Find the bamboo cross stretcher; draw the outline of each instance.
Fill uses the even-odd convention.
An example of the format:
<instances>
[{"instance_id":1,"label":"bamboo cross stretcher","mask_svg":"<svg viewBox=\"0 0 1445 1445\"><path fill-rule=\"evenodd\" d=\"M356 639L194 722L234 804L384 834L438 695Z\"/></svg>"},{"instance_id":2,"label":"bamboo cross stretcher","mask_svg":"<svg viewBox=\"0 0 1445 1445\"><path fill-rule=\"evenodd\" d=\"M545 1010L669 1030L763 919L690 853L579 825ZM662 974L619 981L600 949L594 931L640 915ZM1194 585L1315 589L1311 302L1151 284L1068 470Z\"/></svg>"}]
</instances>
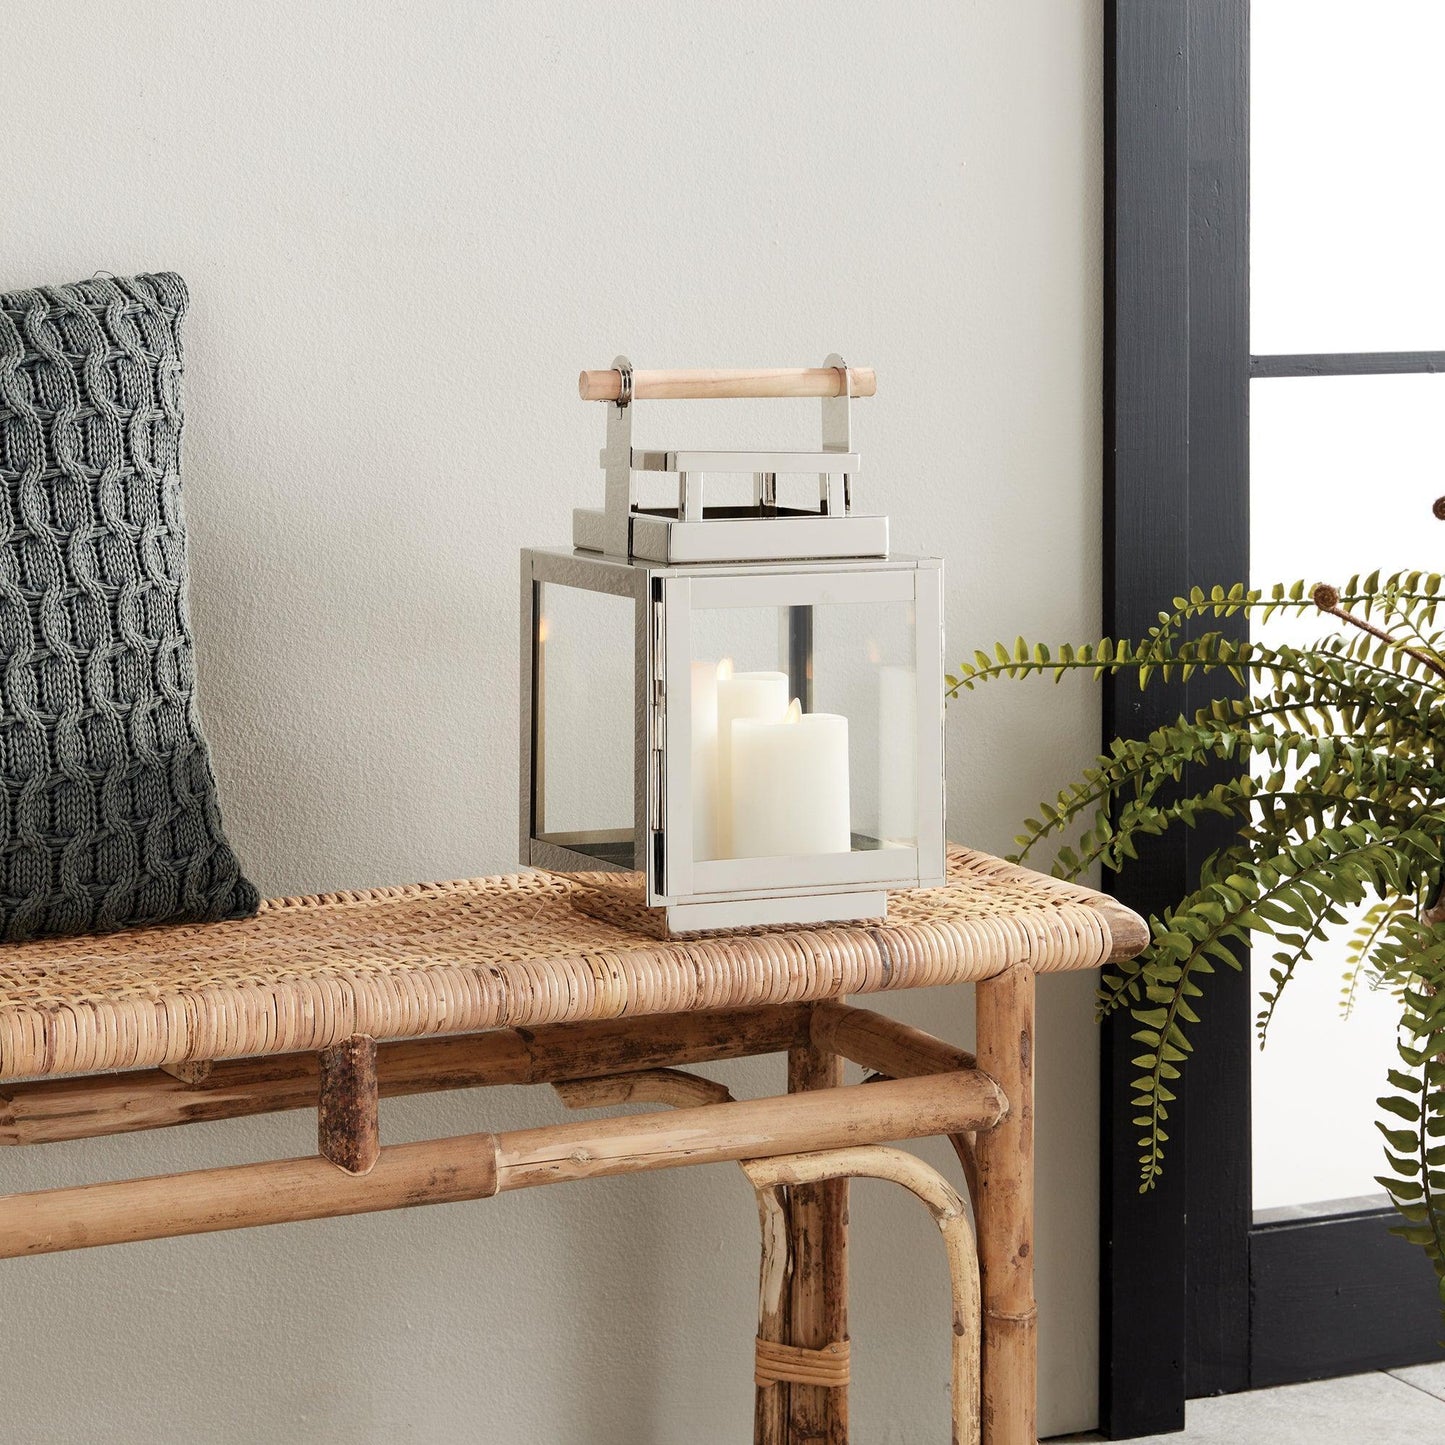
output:
<instances>
[{"instance_id":1,"label":"bamboo cross stretcher","mask_svg":"<svg viewBox=\"0 0 1445 1445\"><path fill-rule=\"evenodd\" d=\"M17 945L0 950L0 1144L27 1146L312 1106L319 1122L316 1155L0 1197L0 1258L493 1196L559 1182L730 1160L741 1164L757 1194L764 1243L755 1362L755 1439L763 1445L847 1442L846 1200L849 1177L887 1178L919 1198L941 1228L953 1287L953 1440L1033 1445L1036 1356L1033 1257L1032 1035L1035 975L1131 956L1147 941L1143 921L1108 898L963 849L952 850L948 887L895 896L886 924L765 930L681 940L658 939L636 892L619 874L567 880L541 874L271 901L254 920ZM380 1098L503 1083L551 1083L571 1109L656 1102L659 1111L402 1144L381 1141ZM852 995L970 981L978 988L978 1056L843 1000ZM780 1051L788 1056L788 1093L741 1102L683 1066ZM912 1156L880 1145L934 1135L951 1138L963 1164L964 1194ZM875 1076L863 1085L843 1084L845 1059Z\"/></svg>"}]
</instances>

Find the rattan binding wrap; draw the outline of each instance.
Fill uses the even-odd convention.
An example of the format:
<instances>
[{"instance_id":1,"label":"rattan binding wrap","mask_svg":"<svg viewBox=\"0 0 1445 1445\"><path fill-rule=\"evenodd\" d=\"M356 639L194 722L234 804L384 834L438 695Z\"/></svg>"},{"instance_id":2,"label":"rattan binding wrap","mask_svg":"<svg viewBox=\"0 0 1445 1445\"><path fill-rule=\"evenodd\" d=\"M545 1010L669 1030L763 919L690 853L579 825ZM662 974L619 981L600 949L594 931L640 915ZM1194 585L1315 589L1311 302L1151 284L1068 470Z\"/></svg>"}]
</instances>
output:
<instances>
[{"instance_id":1,"label":"rattan binding wrap","mask_svg":"<svg viewBox=\"0 0 1445 1445\"><path fill-rule=\"evenodd\" d=\"M988 978L1023 960L1042 972L1091 967L1141 947L1140 920L1110 900L965 849L950 853L951 882L941 889L894 895L887 924L775 930L663 942L638 929L634 903L618 892L599 905L598 889L542 873L268 901L254 919L146 929L97 937L37 941L0 948L0 1078L95 1072L320 1049L359 1032L385 1039L827 998ZM585 892L588 911L573 905Z\"/></svg>"},{"instance_id":2,"label":"rattan binding wrap","mask_svg":"<svg viewBox=\"0 0 1445 1445\"><path fill-rule=\"evenodd\" d=\"M757 1338L755 1342L755 1385L762 1386L777 1383L796 1383L842 1389L850 1383L850 1341L844 1340L818 1349L814 1349Z\"/></svg>"}]
</instances>

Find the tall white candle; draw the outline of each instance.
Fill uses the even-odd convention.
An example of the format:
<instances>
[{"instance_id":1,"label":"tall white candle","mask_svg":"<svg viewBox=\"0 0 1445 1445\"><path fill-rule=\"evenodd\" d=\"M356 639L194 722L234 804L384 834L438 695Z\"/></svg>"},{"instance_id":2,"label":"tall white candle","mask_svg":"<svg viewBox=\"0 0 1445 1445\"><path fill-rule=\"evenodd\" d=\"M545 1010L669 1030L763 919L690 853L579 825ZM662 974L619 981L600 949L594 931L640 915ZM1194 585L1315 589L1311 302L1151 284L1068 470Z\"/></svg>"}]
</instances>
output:
<instances>
[{"instance_id":1,"label":"tall white candle","mask_svg":"<svg viewBox=\"0 0 1445 1445\"><path fill-rule=\"evenodd\" d=\"M879 668L880 701L879 712L879 840L913 846L917 837L917 684L913 668L904 666L886 665Z\"/></svg>"},{"instance_id":2,"label":"tall white candle","mask_svg":"<svg viewBox=\"0 0 1445 1445\"><path fill-rule=\"evenodd\" d=\"M732 672L731 661L725 658L717 673L717 744L718 780L716 796L717 856L723 858L738 856L731 842L733 759L731 740L736 721L744 719L776 722L784 717L788 708L788 678L783 672Z\"/></svg>"},{"instance_id":3,"label":"tall white candle","mask_svg":"<svg viewBox=\"0 0 1445 1445\"><path fill-rule=\"evenodd\" d=\"M693 826L693 858L699 860L717 858L718 728L718 665L710 661L692 661L691 668L690 730L691 734L691 787Z\"/></svg>"},{"instance_id":4,"label":"tall white candle","mask_svg":"<svg viewBox=\"0 0 1445 1445\"><path fill-rule=\"evenodd\" d=\"M851 834L847 718L836 714L802 714L795 700L781 722L739 719L732 725L732 852L735 857L762 857L850 852Z\"/></svg>"}]
</instances>

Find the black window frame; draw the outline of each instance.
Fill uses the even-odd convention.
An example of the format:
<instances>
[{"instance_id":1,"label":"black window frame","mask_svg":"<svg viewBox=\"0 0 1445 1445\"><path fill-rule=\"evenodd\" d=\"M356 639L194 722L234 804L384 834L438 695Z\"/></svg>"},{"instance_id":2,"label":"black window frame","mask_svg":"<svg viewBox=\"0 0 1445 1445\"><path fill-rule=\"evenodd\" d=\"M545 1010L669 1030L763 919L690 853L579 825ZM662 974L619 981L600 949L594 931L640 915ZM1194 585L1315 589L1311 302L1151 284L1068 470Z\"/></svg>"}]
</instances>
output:
<instances>
[{"instance_id":1,"label":"black window frame","mask_svg":"<svg viewBox=\"0 0 1445 1445\"><path fill-rule=\"evenodd\" d=\"M1445 352L1251 357L1249 350L1248 150L1249 0L1105 0L1104 628L1109 635L1139 637L1172 599L1190 588L1249 579L1249 391L1251 378L1445 371ZM1245 957L1241 974L1222 969L1210 979L1161 1183L1146 1196L1138 1192L1136 1129L1128 1123L1133 1025L1126 1016L1105 1023L1101 1054L1100 1416L1104 1432L1115 1439L1182 1429L1185 1399L1438 1359L1439 1315L1433 1272L1422 1254L1388 1233L1390 1210L1257 1225L1253 1217L1250 1162L1253 993ZM1113 882L1117 896L1143 913L1157 913L1184 895L1204 859L1229 836L1225 819L1217 826L1167 833ZM1144 691L1123 677L1106 682L1103 736L1138 735L1202 704L1219 686L1201 679Z\"/></svg>"}]
</instances>

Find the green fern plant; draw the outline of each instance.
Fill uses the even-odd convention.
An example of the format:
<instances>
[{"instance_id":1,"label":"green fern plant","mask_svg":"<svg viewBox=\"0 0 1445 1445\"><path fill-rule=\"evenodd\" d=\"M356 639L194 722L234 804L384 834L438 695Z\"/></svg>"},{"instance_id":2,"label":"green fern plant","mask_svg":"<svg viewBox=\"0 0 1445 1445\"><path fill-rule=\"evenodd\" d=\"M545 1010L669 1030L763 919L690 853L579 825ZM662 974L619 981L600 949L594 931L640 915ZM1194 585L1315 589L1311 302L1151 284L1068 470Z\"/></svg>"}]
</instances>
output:
<instances>
[{"instance_id":1,"label":"green fern plant","mask_svg":"<svg viewBox=\"0 0 1445 1445\"><path fill-rule=\"evenodd\" d=\"M1016 859L1055 847L1054 873L1074 879L1097 865L1116 871L1135 856L1139 840L1217 814L1235 822L1232 841L1207 859L1196 890L1151 922L1151 943L1141 958L1105 972L1098 997L1100 1017L1127 1008L1138 1048L1132 1103L1139 1133L1141 1190L1154 1185L1163 1165L1170 1115L1210 975L1220 967L1241 968L1236 951L1254 932L1274 935L1273 967L1257 1020L1261 1043L1287 986L1326 935L1348 924L1347 910L1366 910L1350 941L1346 1001L1363 980L1392 991L1399 1002L1398 1062L1379 1101L1387 1170L1379 1178L1403 1219L1397 1231L1426 1250L1434 1264L1445 1304L1445 901L1441 901L1445 843L1445 634L1437 625L1442 577L1414 572L1352 579L1342 587L1277 586L1266 593L1237 586L1178 597L1144 638L1057 648L1024 642L977 655L947 678L950 698L996 678L1132 673L1141 685L1213 673L1233 677L1248 695L1222 698L1139 739L1116 739L1096 763L1025 824ZM1239 641L1218 625L1245 613L1262 621L1288 613L1323 613L1341 625L1308 647Z\"/></svg>"}]
</instances>

